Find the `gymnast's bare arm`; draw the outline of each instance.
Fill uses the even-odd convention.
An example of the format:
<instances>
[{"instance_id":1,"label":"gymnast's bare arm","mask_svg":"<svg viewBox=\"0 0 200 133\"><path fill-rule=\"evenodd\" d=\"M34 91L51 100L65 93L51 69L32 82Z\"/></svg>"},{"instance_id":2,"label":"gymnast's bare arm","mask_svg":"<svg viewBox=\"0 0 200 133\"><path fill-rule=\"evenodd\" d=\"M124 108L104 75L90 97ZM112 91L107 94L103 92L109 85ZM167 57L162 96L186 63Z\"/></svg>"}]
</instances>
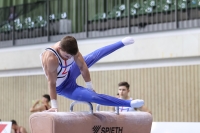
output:
<instances>
[{"instance_id":1,"label":"gymnast's bare arm","mask_svg":"<svg viewBox=\"0 0 200 133\"><path fill-rule=\"evenodd\" d=\"M56 86L57 74L57 69L59 64L58 61L57 57L51 52L49 51L45 51L47 52L43 53L43 59L42 59L45 72L47 76L49 92L50 94L51 100L53 99L57 100ZM57 109L55 109L51 108L51 109L48 110L50 111L57 111Z\"/></svg>"},{"instance_id":2,"label":"gymnast's bare arm","mask_svg":"<svg viewBox=\"0 0 200 133\"><path fill-rule=\"evenodd\" d=\"M147 112L151 114L153 113L147 108L147 107L143 105L142 107L138 108L140 111Z\"/></svg>"},{"instance_id":3,"label":"gymnast's bare arm","mask_svg":"<svg viewBox=\"0 0 200 133\"><path fill-rule=\"evenodd\" d=\"M45 106L44 105L37 107L35 107L39 104L40 100L37 100L34 104L30 109L30 112L39 112L40 110L40 112L45 110Z\"/></svg>"},{"instance_id":4,"label":"gymnast's bare arm","mask_svg":"<svg viewBox=\"0 0 200 133\"><path fill-rule=\"evenodd\" d=\"M74 59L79 68L83 78L85 81L86 82L87 82L91 81L90 74L87 66L85 62L81 53L79 51L74 57Z\"/></svg>"}]
</instances>

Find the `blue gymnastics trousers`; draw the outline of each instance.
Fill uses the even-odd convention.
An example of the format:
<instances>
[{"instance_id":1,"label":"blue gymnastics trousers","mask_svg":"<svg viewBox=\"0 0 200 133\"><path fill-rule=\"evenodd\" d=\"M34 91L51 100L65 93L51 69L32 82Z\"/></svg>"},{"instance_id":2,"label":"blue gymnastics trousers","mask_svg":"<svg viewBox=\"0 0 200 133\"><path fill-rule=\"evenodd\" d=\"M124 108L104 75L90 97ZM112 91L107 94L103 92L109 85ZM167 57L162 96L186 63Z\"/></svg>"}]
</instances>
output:
<instances>
[{"instance_id":1,"label":"blue gymnastics trousers","mask_svg":"<svg viewBox=\"0 0 200 133\"><path fill-rule=\"evenodd\" d=\"M71 67L68 73L68 76L64 82L56 88L57 94L73 100L80 101L90 102L108 106L120 106L131 107L130 104L131 100L125 100L119 99L115 97L110 96L103 94L99 94L95 92L94 91L81 86L77 85L76 81L77 77L81 74L79 68L75 62L74 62ZM107 46L101 47L103 48L98 49L91 53L85 56L84 55L84 59L89 69L89 67L90 67L102 58L106 56L120 48L124 47L124 44L120 41L118 42Z\"/></svg>"}]
</instances>

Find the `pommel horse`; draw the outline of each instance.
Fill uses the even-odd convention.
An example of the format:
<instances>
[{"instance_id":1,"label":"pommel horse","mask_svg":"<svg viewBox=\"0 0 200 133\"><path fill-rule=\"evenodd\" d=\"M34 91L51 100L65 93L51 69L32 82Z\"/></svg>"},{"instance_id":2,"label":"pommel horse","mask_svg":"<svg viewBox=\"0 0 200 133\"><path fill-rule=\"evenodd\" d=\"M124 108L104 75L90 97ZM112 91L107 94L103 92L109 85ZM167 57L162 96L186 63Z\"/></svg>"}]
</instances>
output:
<instances>
[{"instance_id":1,"label":"pommel horse","mask_svg":"<svg viewBox=\"0 0 200 133\"><path fill-rule=\"evenodd\" d=\"M88 102L82 102L76 101L70 104L70 112L39 112L35 113L30 116L29 121L31 132L32 133L149 133L151 132L152 118L151 114L150 114L146 112L122 112L117 111L117 113L105 111L99 111L101 105L97 105L96 111L94 114L92 104ZM89 112L73 112L73 106L79 103L83 103L89 105Z\"/></svg>"}]
</instances>

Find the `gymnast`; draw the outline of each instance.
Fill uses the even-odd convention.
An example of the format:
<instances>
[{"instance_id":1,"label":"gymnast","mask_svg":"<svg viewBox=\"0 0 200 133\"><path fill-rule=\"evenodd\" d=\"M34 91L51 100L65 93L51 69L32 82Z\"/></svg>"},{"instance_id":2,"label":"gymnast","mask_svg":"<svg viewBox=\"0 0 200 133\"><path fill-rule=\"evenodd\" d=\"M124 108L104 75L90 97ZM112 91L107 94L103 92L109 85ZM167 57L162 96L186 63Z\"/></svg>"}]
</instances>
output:
<instances>
[{"instance_id":1,"label":"gymnast","mask_svg":"<svg viewBox=\"0 0 200 133\"><path fill-rule=\"evenodd\" d=\"M111 106L121 106L135 108L139 108L144 105L144 101L140 99L130 100L125 100L103 94L99 94L95 92L93 87L88 68L90 67L102 58L115 51L123 47L134 43L133 37L127 37L122 39L122 40L112 44L108 45L96 50L93 52L83 57L78 48L77 42L75 38L71 36L66 36L52 46L44 50L44 51L40 56L41 61L44 72L48 81L48 86L51 99L51 107L47 112L57 112L58 108L57 99L57 94L73 100L97 103L97 104ZM81 74L86 84L86 87L78 86L75 79Z\"/></svg>"}]
</instances>

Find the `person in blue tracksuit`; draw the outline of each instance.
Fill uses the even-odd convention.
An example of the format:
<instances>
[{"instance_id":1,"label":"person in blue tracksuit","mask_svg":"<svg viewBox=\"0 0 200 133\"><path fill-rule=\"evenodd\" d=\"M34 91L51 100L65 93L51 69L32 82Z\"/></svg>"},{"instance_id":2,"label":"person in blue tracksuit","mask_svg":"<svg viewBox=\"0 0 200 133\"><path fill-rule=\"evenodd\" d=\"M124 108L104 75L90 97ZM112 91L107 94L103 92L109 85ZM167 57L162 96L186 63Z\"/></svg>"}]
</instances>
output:
<instances>
[{"instance_id":1,"label":"person in blue tracksuit","mask_svg":"<svg viewBox=\"0 0 200 133\"><path fill-rule=\"evenodd\" d=\"M90 67L102 58L115 51L123 47L134 43L133 37L127 37L117 42L103 47L98 49L91 53L83 57L78 48L77 42L75 38L71 36L66 36L60 41L56 43L50 47L45 49L40 56L42 65L44 71L48 81L48 85L51 99L51 109L47 110L50 112L56 112L58 108L57 99L57 94L73 100L80 101L91 102L103 105L112 106L122 106L136 108L140 107L144 105L144 101L140 99L130 100L124 100L114 97L103 94L99 94L94 91L93 88L88 68ZM76 80L80 73L86 83L86 87L84 87L77 85Z\"/></svg>"}]
</instances>

